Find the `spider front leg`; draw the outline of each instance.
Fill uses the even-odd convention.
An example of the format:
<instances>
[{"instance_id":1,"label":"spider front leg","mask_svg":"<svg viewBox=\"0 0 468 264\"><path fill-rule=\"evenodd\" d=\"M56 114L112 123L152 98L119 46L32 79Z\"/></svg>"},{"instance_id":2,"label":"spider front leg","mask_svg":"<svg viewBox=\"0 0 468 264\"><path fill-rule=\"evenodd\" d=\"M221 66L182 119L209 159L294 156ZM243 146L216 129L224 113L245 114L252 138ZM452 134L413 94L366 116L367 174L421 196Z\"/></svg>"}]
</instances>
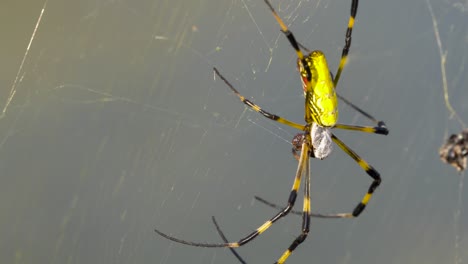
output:
<instances>
[{"instance_id":1,"label":"spider front leg","mask_svg":"<svg viewBox=\"0 0 468 264\"><path fill-rule=\"evenodd\" d=\"M228 80L222 75L221 74L215 66L213 69L215 73L236 95L240 100L242 102L251 109L269 119L286 125L300 130L304 130L305 126L288 120L277 115L273 114L270 113L262 109L262 108L240 94Z\"/></svg>"}]
</instances>

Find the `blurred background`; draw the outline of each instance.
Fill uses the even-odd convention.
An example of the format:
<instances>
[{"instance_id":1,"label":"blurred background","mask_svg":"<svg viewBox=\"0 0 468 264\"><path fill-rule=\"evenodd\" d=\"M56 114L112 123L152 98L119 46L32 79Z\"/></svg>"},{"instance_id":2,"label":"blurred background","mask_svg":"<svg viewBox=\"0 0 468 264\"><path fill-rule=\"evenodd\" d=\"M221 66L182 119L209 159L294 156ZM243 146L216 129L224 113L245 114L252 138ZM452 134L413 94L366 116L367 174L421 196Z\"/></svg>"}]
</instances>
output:
<instances>
[{"instance_id":1,"label":"blurred background","mask_svg":"<svg viewBox=\"0 0 468 264\"><path fill-rule=\"evenodd\" d=\"M57 1L7 0L0 3L0 30L2 37L0 48L0 107L3 112L0 124L0 263L239 263L228 250L197 248L176 244L155 234L154 227L183 239L204 242L222 242L210 219L214 214L229 239L236 240L255 229L277 211L253 200L256 194L278 204L286 204L297 164L290 152L290 141L297 131L270 121L245 108L220 79L214 79L212 67L216 66L241 93L269 111L300 123L304 120L302 88L296 69L296 56L264 2L260 0L198 1L170 0L111 0ZM468 263L468 193L463 188L464 175L439 160L438 149L450 134L459 133L468 119L468 2L460 0L360 1L348 63L337 88L342 95L387 124L391 134L383 136L344 131L334 132L381 173L383 181L367 209L359 218L335 220L312 219L310 236L289 258L288 263ZM342 50L351 1L330 1L271 0L274 6L302 44L311 49L320 49L326 54L332 71L336 71ZM334 153L326 161L311 160L313 212L327 213L351 211L364 194L371 180L356 163L336 147ZM300 232L301 218L291 215L275 224L270 230L238 250L248 263L273 263ZM340 123L372 125L364 118L341 102ZM444 97L443 73L447 79L446 90L451 104L460 116L459 121L449 112ZM437 30L441 41L442 57L435 37ZM444 55L446 59L442 70L441 59ZM299 198L297 209L303 208Z\"/></svg>"}]
</instances>

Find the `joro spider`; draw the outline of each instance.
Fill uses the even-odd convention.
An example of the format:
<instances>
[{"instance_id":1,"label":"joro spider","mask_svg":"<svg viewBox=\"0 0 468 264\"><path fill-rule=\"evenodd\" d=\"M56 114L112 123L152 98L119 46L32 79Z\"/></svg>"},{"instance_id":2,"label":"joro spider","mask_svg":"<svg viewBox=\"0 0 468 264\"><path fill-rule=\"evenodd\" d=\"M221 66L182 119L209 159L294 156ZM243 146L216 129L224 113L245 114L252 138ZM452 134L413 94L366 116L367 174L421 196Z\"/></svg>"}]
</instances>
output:
<instances>
[{"instance_id":1,"label":"joro spider","mask_svg":"<svg viewBox=\"0 0 468 264\"><path fill-rule=\"evenodd\" d=\"M214 243L202 243L183 240L169 235L155 229L158 234L175 242L198 247L214 247L237 248L251 241L272 226L276 221L290 213L295 203L302 176L305 178L303 210L302 211L302 225L301 232L275 263L284 263L292 253L306 238L309 232L310 222L310 217L337 218L351 218L359 216L363 211L370 200L374 192L381 182L380 174L376 170L333 134L330 130L336 128L385 135L389 132L384 122L379 121L338 95L335 90L347 60L347 56L351 43L351 37L358 6L358 0L352 0L351 7L351 12L346 33L345 44L337 71L334 78L329 70L325 56L322 51L317 50L310 52L297 42L293 34L284 23L268 0L264 0L268 6L297 55L297 66L302 81L305 99L305 125L298 124L276 115L269 113L240 94L218 70L214 68L215 73L239 98L245 105L267 118L302 131L294 137L292 153L298 161L298 165L294 180L287 204L280 211L254 231L236 242ZM312 214L310 208L310 180L309 157L324 159L332 152L332 141L336 144L360 166L373 180L364 196L351 213L327 214ZM338 97L375 123L377 127L346 125L337 123L338 115ZM302 54L300 47L309 53L306 57ZM262 201L274 207L277 205Z\"/></svg>"}]
</instances>

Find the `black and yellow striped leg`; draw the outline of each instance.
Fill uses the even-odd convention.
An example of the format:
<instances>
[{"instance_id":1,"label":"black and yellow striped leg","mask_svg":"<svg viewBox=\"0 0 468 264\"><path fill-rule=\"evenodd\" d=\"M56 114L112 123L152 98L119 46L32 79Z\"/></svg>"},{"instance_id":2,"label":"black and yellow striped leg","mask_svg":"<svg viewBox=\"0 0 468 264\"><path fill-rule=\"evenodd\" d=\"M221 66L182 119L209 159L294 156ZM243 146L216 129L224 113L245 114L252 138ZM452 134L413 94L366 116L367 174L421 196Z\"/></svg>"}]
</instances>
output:
<instances>
[{"instance_id":1,"label":"black and yellow striped leg","mask_svg":"<svg viewBox=\"0 0 468 264\"><path fill-rule=\"evenodd\" d=\"M315 213L311 212L310 215L311 217L316 218L327 218L331 219L344 218L351 218L347 215L349 214L329 214ZM255 199L262 203L275 209L280 209L283 208L278 205L268 201L258 196L254 196ZM292 214L302 216L304 212L296 210L291 210L290 214Z\"/></svg>"},{"instance_id":2,"label":"black and yellow striped leg","mask_svg":"<svg viewBox=\"0 0 468 264\"><path fill-rule=\"evenodd\" d=\"M307 238L310 228L310 216L311 218L310 209L310 168L309 170L310 163L307 157L307 150L301 153L306 156L302 160L304 164L299 163L298 165L302 168L301 171L305 177L304 195L304 199L303 210L301 213L303 217L302 225L302 229L301 233L293 242L283 254L277 261L276 263L280 264L285 262L286 260L299 245ZM228 243L227 239L216 220L214 216L212 218L213 223L215 226L219 235L220 235L224 242ZM240 256L234 248L229 248L233 254L239 261L241 263L246 264L245 260ZM304 148L308 146L305 143Z\"/></svg>"},{"instance_id":3,"label":"black and yellow striped leg","mask_svg":"<svg viewBox=\"0 0 468 264\"><path fill-rule=\"evenodd\" d=\"M303 169L302 170L305 178L304 183L305 183L304 190L304 197L302 217L303 218L302 222L302 226L301 233L292 243L288 248L277 261L276 263L280 264L284 263L287 259L300 244L305 241L309 233L310 227L310 216L311 218L310 212L311 208L310 207L310 173L309 166L310 162L308 156L308 146L306 142L301 148L307 148L307 151L302 151L301 153L302 165L300 161L299 164Z\"/></svg>"},{"instance_id":4,"label":"black and yellow striped leg","mask_svg":"<svg viewBox=\"0 0 468 264\"><path fill-rule=\"evenodd\" d=\"M337 92L337 97L349 106L367 118L375 124L376 124L379 129L383 131L386 130L387 132L387 134L383 133L377 133L379 134L383 134L387 135L388 134L388 130L385 123L383 121L379 120L378 120L371 115L354 104L339 94Z\"/></svg>"},{"instance_id":5,"label":"black and yellow striped leg","mask_svg":"<svg viewBox=\"0 0 468 264\"><path fill-rule=\"evenodd\" d=\"M305 47L296 41L294 34L290 31L286 25L277 13L271 4L268 0L264 0L270 9L273 15L277 21L281 28L282 33L283 32L290 43L290 44L294 49L296 53L298 58L302 63L301 63L307 75L307 80L311 81L311 71L308 63L306 63L304 55L301 50L300 47ZM309 89L312 83L308 82L306 90L310 90Z\"/></svg>"},{"instance_id":6,"label":"black and yellow striped leg","mask_svg":"<svg viewBox=\"0 0 468 264\"><path fill-rule=\"evenodd\" d=\"M222 239L225 243L228 243L228 239L227 238L224 234L216 220L214 216L212 216L212 221L216 228L218 233ZM239 261L240 263L245 264L247 263L238 253L234 248L229 248L229 249L233 254Z\"/></svg>"},{"instance_id":7,"label":"black and yellow striped leg","mask_svg":"<svg viewBox=\"0 0 468 264\"><path fill-rule=\"evenodd\" d=\"M288 200L288 205L279 212L269 220L259 227L253 232L236 242L220 243L205 243L193 242L180 239L167 234L155 229L155 232L165 238L178 243L192 246L201 247L217 248L221 247L232 248L236 248L245 244L251 241L272 226L276 221L285 216L290 212L294 205L297 197L297 192L300 186L301 178L303 174L304 167L304 163L308 162L309 158L308 153L308 144L304 141L301 152L301 157L297 169L295 177L290 194Z\"/></svg>"},{"instance_id":8,"label":"black and yellow striped leg","mask_svg":"<svg viewBox=\"0 0 468 264\"><path fill-rule=\"evenodd\" d=\"M296 40L293 33L289 30L285 23L284 23L271 4L268 0L264 0L270 9L273 15L277 21L280 26L282 31L285 35L296 52L297 56L300 60L304 60L304 55L300 49L299 44Z\"/></svg>"},{"instance_id":9,"label":"black and yellow striped leg","mask_svg":"<svg viewBox=\"0 0 468 264\"><path fill-rule=\"evenodd\" d=\"M369 133L388 135L389 131L384 122L376 119L371 115L360 108L345 98L341 96L337 93L338 98L340 99L349 106L364 116L378 126L374 127L362 126L347 125L343 124L335 124L334 128L347 130L351 130Z\"/></svg>"},{"instance_id":10,"label":"black and yellow striped leg","mask_svg":"<svg viewBox=\"0 0 468 264\"><path fill-rule=\"evenodd\" d=\"M359 156L343 142L339 139L332 133L332 140L347 154L357 162L359 166L365 170L366 172L373 180L367 192L364 196L359 204L355 208L352 213L340 214L343 217L356 217L360 215L370 200L375 190L381 183L381 178L379 173L375 169Z\"/></svg>"},{"instance_id":11,"label":"black and yellow striped leg","mask_svg":"<svg viewBox=\"0 0 468 264\"><path fill-rule=\"evenodd\" d=\"M342 54L339 66L335 75L334 82L334 87L337 87L337 85L343 69L346 63L349 50L349 49L351 45L352 35L352 31L354 26L355 18L357 13L358 5L358 0L353 0L351 6L350 16L346 33L345 41L345 45L343 48Z\"/></svg>"},{"instance_id":12,"label":"black and yellow striped leg","mask_svg":"<svg viewBox=\"0 0 468 264\"><path fill-rule=\"evenodd\" d=\"M352 213L327 214L311 213L311 217L322 218L351 218L359 216L365 208L367 204L371 198L376 188L380 185L381 181L380 174L370 165L333 134L332 135L332 139L342 150L356 161L360 167L364 169L369 176L372 177L373 181L370 186L366 194L361 201L355 208ZM281 207L264 199L255 195L255 199L271 207L277 209ZM293 211L290 213L297 215L301 215L302 213L297 211ZM293 155L296 155L293 147L293 149ZM298 151L297 147L295 151Z\"/></svg>"},{"instance_id":13,"label":"black and yellow striped leg","mask_svg":"<svg viewBox=\"0 0 468 264\"><path fill-rule=\"evenodd\" d=\"M382 121L380 121L375 118L371 115L354 104L339 94L337 92L337 97L349 106L370 120L379 127L386 127L386 124Z\"/></svg>"},{"instance_id":14,"label":"black and yellow striped leg","mask_svg":"<svg viewBox=\"0 0 468 264\"><path fill-rule=\"evenodd\" d=\"M284 263L287 259L300 244L307 238L310 228L310 219L311 215L310 210L310 168L309 170L310 163L307 157L307 150L301 153L304 157L302 166L300 162L298 165L302 168L301 171L305 177L304 195L304 199L303 210L301 213L303 217L301 233L293 242L277 261L276 263L280 264ZM228 241L221 229L214 216L213 215L212 220L216 228L219 235L220 235L224 242L228 243ZM246 264L245 260L239 255L235 249L229 248L234 255L241 263ZM309 148L304 144L303 148Z\"/></svg>"},{"instance_id":15,"label":"black and yellow striped leg","mask_svg":"<svg viewBox=\"0 0 468 264\"><path fill-rule=\"evenodd\" d=\"M382 126L373 127L365 126L360 126L341 124L336 124L334 127L334 128L339 129L350 130L368 133L379 134L384 135L388 135L389 132L387 128L384 125L386 124L382 124Z\"/></svg>"},{"instance_id":16,"label":"black and yellow striped leg","mask_svg":"<svg viewBox=\"0 0 468 264\"><path fill-rule=\"evenodd\" d=\"M276 215L266 222L255 231L243 239L239 240L239 245L242 245L250 241L268 229L274 223L281 218L285 216L290 212L294 205L297 197L297 192L300 186L301 178L303 174L304 166L305 162L308 162L308 149L307 144L304 140L302 148L301 154L292 188L288 199L288 203L286 207L282 208Z\"/></svg>"},{"instance_id":17,"label":"black and yellow striped leg","mask_svg":"<svg viewBox=\"0 0 468 264\"><path fill-rule=\"evenodd\" d=\"M305 126L302 125L288 120L279 116L270 113L264 110L259 106L247 99L238 92L223 75L219 72L217 68L213 68L213 69L215 73L220 79L224 81L227 86L237 95L240 100L241 101L251 109L261 114L265 117L269 119L286 125L300 130L304 130Z\"/></svg>"}]
</instances>

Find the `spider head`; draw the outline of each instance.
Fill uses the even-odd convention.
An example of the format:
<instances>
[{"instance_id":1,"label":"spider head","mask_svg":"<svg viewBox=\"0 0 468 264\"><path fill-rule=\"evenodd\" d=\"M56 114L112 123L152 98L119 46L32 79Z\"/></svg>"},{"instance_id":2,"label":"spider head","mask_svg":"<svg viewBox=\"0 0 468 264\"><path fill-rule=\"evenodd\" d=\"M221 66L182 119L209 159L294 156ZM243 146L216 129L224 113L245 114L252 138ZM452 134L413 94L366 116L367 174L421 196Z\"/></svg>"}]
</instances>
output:
<instances>
[{"instance_id":1,"label":"spider head","mask_svg":"<svg viewBox=\"0 0 468 264\"><path fill-rule=\"evenodd\" d=\"M318 81L318 79L324 72L318 72L324 69L328 70L327 62L325 56L322 51L316 50L310 53L305 57L302 60L300 59L297 60L297 67L300 74L303 86L304 94L308 90L313 89L314 84ZM311 82L312 82L310 87L306 86Z\"/></svg>"}]
</instances>

